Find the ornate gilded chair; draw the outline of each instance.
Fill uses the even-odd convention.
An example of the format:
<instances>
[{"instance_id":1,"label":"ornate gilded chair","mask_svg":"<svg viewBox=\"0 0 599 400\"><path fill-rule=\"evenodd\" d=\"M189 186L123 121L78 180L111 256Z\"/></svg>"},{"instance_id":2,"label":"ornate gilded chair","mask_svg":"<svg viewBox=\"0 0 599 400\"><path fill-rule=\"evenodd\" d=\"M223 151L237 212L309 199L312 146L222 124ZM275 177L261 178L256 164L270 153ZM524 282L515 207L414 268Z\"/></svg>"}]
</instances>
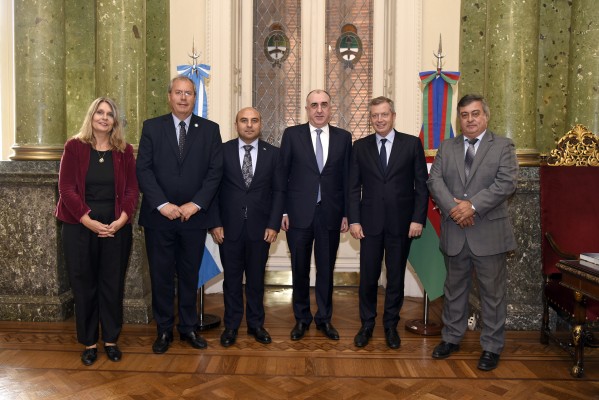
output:
<instances>
[{"instance_id":1,"label":"ornate gilded chair","mask_svg":"<svg viewBox=\"0 0 599 400\"><path fill-rule=\"evenodd\" d=\"M581 252L599 252L599 167L599 137L595 136L582 125L577 125L558 141L557 147L540 167L540 184L542 249L542 266L544 282L543 293L543 315L540 342L547 345L550 338L557 343L573 357L574 361L571 374L576 377L581 377L583 373L583 355L585 346L595 346L592 330L599 327L599 301L589 298L582 299L580 294L560 284L562 276L556 265L560 260L576 260ZM577 301L584 301L585 311L584 321L576 320L575 309ZM569 328L570 332L565 335L557 331L560 326ZM554 310L556 317L550 324L549 308ZM552 330L550 325L555 325L556 329Z\"/></svg>"}]
</instances>

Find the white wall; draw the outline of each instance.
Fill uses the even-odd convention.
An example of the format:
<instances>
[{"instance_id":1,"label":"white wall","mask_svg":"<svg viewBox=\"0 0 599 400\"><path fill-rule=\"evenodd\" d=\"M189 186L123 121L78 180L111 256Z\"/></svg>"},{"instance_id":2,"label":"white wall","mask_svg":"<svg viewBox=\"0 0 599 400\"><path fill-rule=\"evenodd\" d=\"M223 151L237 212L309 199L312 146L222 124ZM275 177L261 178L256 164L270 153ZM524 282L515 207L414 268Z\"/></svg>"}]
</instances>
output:
<instances>
[{"instance_id":1,"label":"white wall","mask_svg":"<svg viewBox=\"0 0 599 400\"><path fill-rule=\"evenodd\" d=\"M0 160L8 160L12 152L11 147L14 143L15 128L14 109L15 105L14 88L13 37L13 0L0 1L0 61L0 92L0 143L1 149L0 156Z\"/></svg>"}]
</instances>

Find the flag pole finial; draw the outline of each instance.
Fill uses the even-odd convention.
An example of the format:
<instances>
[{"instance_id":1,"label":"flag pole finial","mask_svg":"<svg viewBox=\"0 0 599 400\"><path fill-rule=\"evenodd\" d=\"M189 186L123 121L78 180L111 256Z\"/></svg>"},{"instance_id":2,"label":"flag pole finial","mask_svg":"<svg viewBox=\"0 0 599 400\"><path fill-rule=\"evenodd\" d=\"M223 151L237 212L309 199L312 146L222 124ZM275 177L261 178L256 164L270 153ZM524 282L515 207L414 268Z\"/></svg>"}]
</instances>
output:
<instances>
[{"instance_id":1,"label":"flag pole finial","mask_svg":"<svg viewBox=\"0 0 599 400\"><path fill-rule=\"evenodd\" d=\"M198 54L195 49L195 37L193 37L192 40L192 54L188 54L189 57L192 58L193 62L193 71L194 69L194 72L197 67L197 59L201 57L201 52Z\"/></svg>"},{"instance_id":2,"label":"flag pole finial","mask_svg":"<svg viewBox=\"0 0 599 400\"><path fill-rule=\"evenodd\" d=\"M439 37L439 42L438 53L433 52L433 54L437 59L437 73L439 73L442 69L442 58L446 57L442 54L442 40L441 33Z\"/></svg>"}]
</instances>

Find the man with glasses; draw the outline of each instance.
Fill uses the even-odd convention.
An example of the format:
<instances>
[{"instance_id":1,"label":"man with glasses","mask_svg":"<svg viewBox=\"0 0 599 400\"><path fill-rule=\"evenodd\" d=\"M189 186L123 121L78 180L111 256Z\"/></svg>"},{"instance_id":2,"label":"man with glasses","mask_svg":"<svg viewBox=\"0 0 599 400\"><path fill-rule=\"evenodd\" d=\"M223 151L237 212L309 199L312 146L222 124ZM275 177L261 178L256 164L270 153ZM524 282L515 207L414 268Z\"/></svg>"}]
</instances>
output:
<instances>
[{"instance_id":1,"label":"man with glasses","mask_svg":"<svg viewBox=\"0 0 599 400\"><path fill-rule=\"evenodd\" d=\"M181 339L195 348L202 349L207 347L206 341L196 333L198 318L196 305L199 269L203 254L206 235L210 224L207 212L211 205L221 182L223 162L222 155L222 142L218 124L192 114L197 93L194 83L188 77L176 76L170 83L168 90L168 100L172 113L144 121L139 147L137 162L137 173L140 189L143 195L139 219L139 224L144 227L145 239L152 286L152 306L158 334L152 348L157 355L166 352L173 341L175 278L177 278L178 312L179 319L177 327Z\"/></svg>"}]
</instances>

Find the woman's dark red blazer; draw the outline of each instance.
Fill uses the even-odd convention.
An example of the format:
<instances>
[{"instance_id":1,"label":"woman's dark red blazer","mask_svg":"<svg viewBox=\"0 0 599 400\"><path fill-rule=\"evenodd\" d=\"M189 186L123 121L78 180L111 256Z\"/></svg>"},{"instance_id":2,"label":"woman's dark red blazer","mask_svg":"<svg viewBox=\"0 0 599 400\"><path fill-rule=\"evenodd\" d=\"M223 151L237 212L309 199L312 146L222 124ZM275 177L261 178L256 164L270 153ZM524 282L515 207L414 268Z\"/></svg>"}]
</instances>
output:
<instances>
[{"instance_id":1,"label":"woman's dark red blazer","mask_svg":"<svg viewBox=\"0 0 599 400\"><path fill-rule=\"evenodd\" d=\"M78 224L83 216L91 211L85 200L85 180L89 165L91 145L76 139L71 139L66 142L60 165L58 187L60 196L54 215L63 222L71 224ZM136 173L135 160L132 146L128 143L124 152L113 150L112 155L114 169L115 191L116 196L115 203L115 220L119 218L123 210L129 218L127 223L130 223L135 212L139 196L139 191Z\"/></svg>"}]
</instances>

